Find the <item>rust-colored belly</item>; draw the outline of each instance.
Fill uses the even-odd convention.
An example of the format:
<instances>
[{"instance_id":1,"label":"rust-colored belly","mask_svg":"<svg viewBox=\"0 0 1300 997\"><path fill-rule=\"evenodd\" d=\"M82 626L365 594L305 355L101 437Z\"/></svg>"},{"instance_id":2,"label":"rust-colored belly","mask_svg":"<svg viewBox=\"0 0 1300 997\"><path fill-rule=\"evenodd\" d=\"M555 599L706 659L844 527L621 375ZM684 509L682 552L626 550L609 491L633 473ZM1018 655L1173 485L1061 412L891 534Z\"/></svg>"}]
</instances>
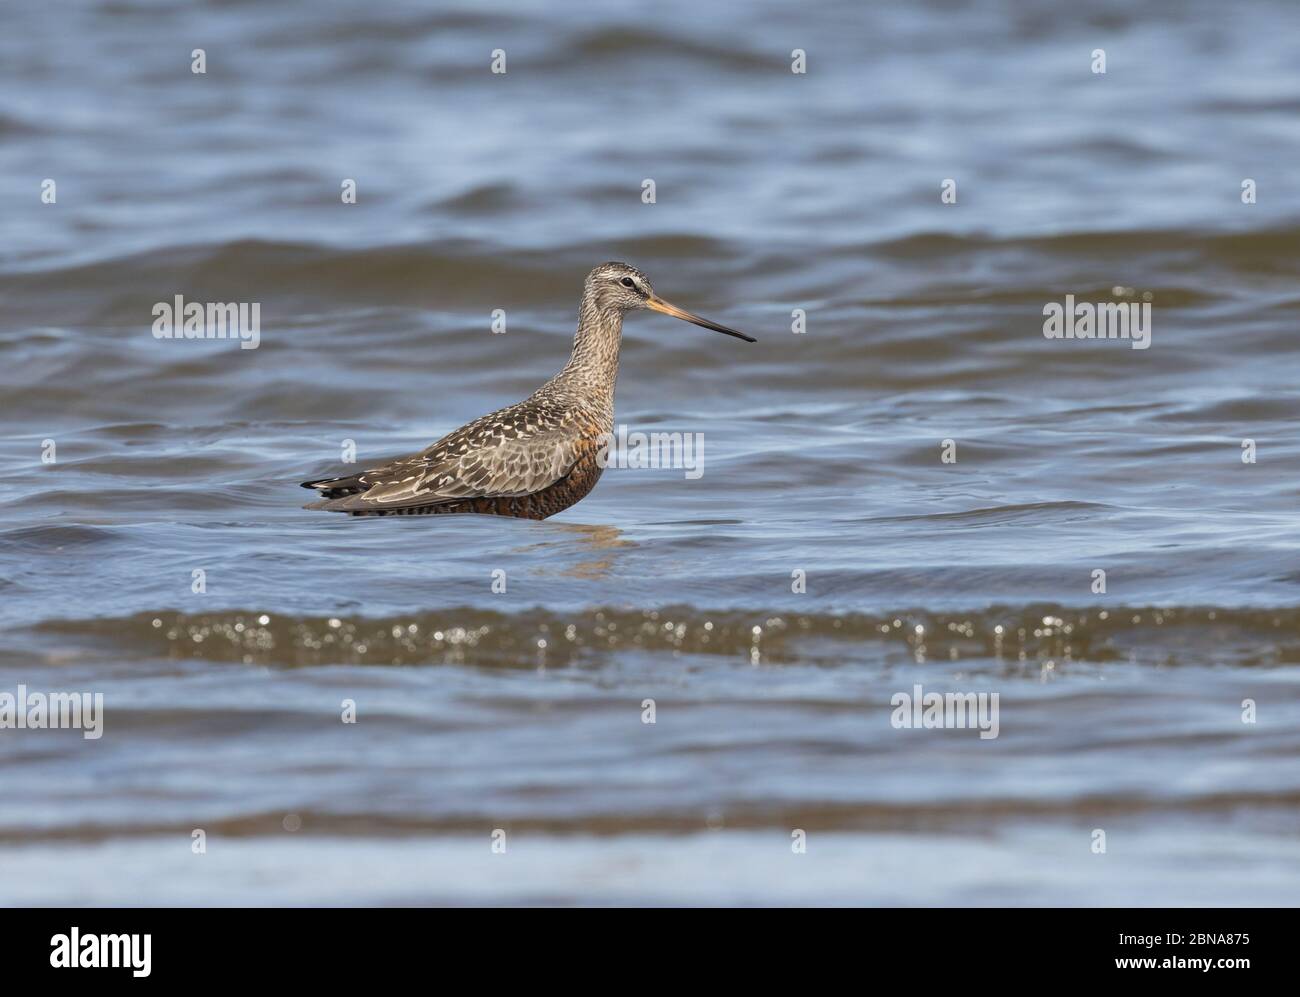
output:
<instances>
[{"instance_id":1,"label":"rust-colored belly","mask_svg":"<svg viewBox=\"0 0 1300 997\"><path fill-rule=\"evenodd\" d=\"M588 494L595 485L603 470L596 458L597 448L593 445L574 465L568 475L539 492L527 496L472 499L459 504L461 508L437 507L433 511L438 513L467 512L541 520L569 508Z\"/></svg>"}]
</instances>

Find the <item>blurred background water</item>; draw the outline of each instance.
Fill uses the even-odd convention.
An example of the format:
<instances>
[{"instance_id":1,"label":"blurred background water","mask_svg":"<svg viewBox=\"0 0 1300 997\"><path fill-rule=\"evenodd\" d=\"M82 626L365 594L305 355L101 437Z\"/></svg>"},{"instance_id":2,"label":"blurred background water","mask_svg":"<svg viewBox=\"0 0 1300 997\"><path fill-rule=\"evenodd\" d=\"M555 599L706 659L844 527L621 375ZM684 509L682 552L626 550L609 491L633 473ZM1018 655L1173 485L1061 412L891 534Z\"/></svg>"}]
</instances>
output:
<instances>
[{"instance_id":1,"label":"blurred background water","mask_svg":"<svg viewBox=\"0 0 1300 997\"><path fill-rule=\"evenodd\" d=\"M0 15L0 388L0 689L102 691L105 734L0 729L0 903L511 903L1294 904L1300 893L1300 570L1297 553L1300 81L1293 2L1170 2L497 4L168 2L9 4ZM473 517L364 521L301 511L300 480L337 469L347 439L364 462L416 449L472 417L523 397L565 362L585 271L607 258L639 265L667 298L759 337L752 347L647 314L626 323L617 419L632 430L704 433L706 472L612 468L584 502L544 524ZM1044 339L1042 306L1065 298L1152 303L1152 346ZM152 338L153 303L184 299L261 303L261 347ZM1000 694L1000 736L892 728L890 698L913 687Z\"/></svg>"}]
</instances>

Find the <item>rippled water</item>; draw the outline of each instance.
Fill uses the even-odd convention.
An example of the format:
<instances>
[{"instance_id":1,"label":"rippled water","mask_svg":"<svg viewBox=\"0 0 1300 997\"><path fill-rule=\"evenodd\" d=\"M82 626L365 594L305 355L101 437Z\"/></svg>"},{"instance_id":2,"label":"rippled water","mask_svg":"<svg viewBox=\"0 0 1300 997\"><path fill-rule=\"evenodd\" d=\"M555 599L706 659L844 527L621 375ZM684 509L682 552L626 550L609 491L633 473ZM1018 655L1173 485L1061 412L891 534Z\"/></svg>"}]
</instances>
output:
<instances>
[{"instance_id":1,"label":"rippled water","mask_svg":"<svg viewBox=\"0 0 1300 997\"><path fill-rule=\"evenodd\" d=\"M0 688L102 692L104 734L0 729L0 902L487 903L1293 904L1300 893L1300 563L1297 538L1300 92L1293 3L1001 4L510 5L113 2L10 8L0 31L0 382L6 431L0 441ZM611 257L636 263L669 299L759 337L751 346L644 313L626 323L617 417L633 431L703 433L705 470L611 468L585 501L545 523L470 517L365 521L302 511L299 481L333 471L350 439L362 463L417 449L470 418L526 395L565 362L585 271ZM153 305L185 300L260 302L261 346L154 339ZM916 686L1000 695L1000 735L891 727L891 698ZM1044 338L1043 306L1066 298L1152 305L1151 346Z\"/></svg>"}]
</instances>

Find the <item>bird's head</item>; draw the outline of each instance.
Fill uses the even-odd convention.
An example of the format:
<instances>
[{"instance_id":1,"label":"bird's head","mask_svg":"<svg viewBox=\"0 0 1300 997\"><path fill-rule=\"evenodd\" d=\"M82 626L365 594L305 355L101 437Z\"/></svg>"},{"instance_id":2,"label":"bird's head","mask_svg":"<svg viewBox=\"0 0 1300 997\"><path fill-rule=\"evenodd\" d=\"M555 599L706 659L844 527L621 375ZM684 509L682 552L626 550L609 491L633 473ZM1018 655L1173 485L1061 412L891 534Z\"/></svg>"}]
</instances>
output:
<instances>
[{"instance_id":1,"label":"bird's head","mask_svg":"<svg viewBox=\"0 0 1300 997\"><path fill-rule=\"evenodd\" d=\"M691 313L668 302L657 295L646 275L636 268L621 262L607 262L596 267L587 276L584 295L601 311L615 311L622 313L638 309L648 309L666 314L693 324L754 343L754 338Z\"/></svg>"}]
</instances>

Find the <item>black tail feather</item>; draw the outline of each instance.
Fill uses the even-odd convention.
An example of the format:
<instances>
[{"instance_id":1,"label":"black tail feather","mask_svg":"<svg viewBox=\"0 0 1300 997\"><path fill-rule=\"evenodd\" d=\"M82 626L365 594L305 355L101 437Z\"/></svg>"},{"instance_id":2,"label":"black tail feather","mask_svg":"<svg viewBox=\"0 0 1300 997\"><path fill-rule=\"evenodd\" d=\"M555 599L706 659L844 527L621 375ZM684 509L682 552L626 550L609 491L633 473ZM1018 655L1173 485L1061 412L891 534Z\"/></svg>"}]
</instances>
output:
<instances>
[{"instance_id":1,"label":"black tail feather","mask_svg":"<svg viewBox=\"0 0 1300 997\"><path fill-rule=\"evenodd\" d=\"M356 475L336 478L325 478L302 482L301 487L317 490L323 499L333 499L353 495L366 490L368 486L361 483Z\"/></svg>"}]
</instances>

